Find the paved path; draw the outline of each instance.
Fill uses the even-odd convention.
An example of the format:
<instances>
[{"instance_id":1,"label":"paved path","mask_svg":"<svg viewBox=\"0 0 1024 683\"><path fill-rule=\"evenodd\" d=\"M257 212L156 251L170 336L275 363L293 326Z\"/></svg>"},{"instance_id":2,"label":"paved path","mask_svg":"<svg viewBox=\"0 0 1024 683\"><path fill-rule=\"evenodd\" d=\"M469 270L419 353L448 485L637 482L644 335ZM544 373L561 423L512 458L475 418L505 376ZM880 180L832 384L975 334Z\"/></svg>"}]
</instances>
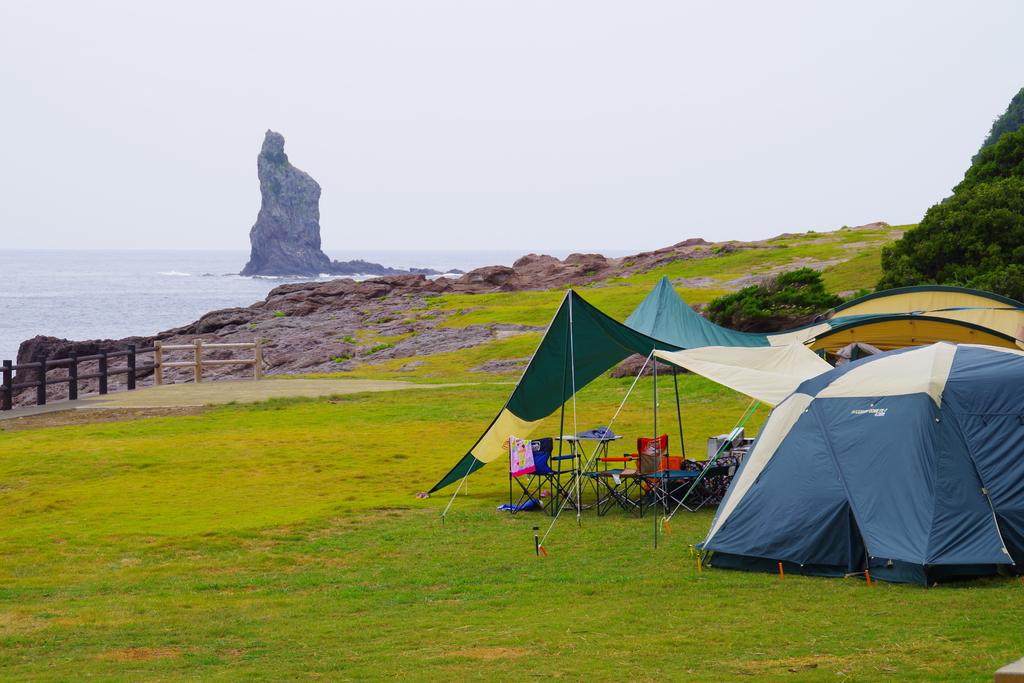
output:
<instances>
[{"instance_id":1,"label":"paved path","mask_svg":"<svg viewBox=\"0 0 1024 683\"><path fill-rule=\"evenodd\" d=\"M223 380L194 384L175 384L114 393L103 396L92 396L74 401L61 401L41 406L31 406L0 412L0 420L31 416L67 410L98 409L190 407L220 404L232 402L249 403L280 397L317 397L353 393L427 389L460 386L456 384L419 384L401 381L350 379L265 379L260 381L246 380Z\"/></svg>"}]
</instances>

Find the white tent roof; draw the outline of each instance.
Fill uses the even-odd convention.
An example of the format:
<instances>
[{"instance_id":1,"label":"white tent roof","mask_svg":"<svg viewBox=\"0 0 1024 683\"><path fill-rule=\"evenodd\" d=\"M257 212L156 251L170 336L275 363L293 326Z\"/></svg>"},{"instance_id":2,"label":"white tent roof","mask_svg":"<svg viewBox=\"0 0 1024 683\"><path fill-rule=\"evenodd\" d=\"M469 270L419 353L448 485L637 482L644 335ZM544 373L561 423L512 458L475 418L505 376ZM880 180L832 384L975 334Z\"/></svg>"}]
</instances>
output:
<instances>
[{"instance_id":1,"label":"white tent roof","mask_svg":"<svg viewBox=\"0 0 1024 683\"><path fill-rule=\"evenodd\" d=\"M668 363L686 369L772 406L777 405L793 392L805 380L832 369L830 365L814 352L798 343L784 346L758 347L721 347L711 346L674 352L658 350L654 352L655 357Z\"/></svg>"}]
</instances>

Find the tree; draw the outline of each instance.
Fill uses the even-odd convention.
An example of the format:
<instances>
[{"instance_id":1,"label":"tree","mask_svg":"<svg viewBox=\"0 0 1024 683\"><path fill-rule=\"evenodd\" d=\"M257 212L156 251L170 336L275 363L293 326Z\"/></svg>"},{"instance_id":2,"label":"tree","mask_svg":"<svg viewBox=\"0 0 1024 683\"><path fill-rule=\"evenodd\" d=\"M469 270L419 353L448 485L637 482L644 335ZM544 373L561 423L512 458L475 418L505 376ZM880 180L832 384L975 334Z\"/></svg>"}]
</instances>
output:
<instances>
[{"instance_id":1,"label":"tree","mask_svg":"<svg viewBox=\"0 0 1024 683\"><path fill-rule=\"evenodd\" d=\"M761 284L747 287L716 299L709 304L706 311L709 319L718 324L738 330L745 331L771 332L789 328L808 321L814 317L842 303L843 299L826 291L819 272L810 268L802 268L781 274Z\"/></svg>"},{"instance_id":2,"label":"tree","mask_svg":"<svg viewBox=\"0 0 1024 683\"><path fill-rule=\"evenodd\" d=\"M986 148L996 143L1004 134L1016 131L1024 127L1024 87L1011 100L1006 112L993 122L990 132L979 151L979 155Z\"/></svg>"},{"instance_id":3,"label":"tree","mask_svg":"<svg viewBox=\"0 0 1024 683\"><path fill-rule=\"evenodd\" d=\"M975 185L1003 178L1013 177L1024 178L1024 130L1019 130L1003 135L996 144L985 147L977 156L971 166L965 174L964 180L953 189L954 194Z\"/></svg>"},{"instance_id":4,"label":"tree","mask_svg":"<svg viewBox=\"0 0 1024 683\"><path fill-rule=\"evenodd\" d=\"M882 253L883 275L877 286L883 288L924 284L949 284L988 290L1020 300L1024 298L1024 129L1002 135L995 144L984 148L950 197L930 208L918 226L910 230L899 240L885 247Z\"/></svg>"}]
</instances>

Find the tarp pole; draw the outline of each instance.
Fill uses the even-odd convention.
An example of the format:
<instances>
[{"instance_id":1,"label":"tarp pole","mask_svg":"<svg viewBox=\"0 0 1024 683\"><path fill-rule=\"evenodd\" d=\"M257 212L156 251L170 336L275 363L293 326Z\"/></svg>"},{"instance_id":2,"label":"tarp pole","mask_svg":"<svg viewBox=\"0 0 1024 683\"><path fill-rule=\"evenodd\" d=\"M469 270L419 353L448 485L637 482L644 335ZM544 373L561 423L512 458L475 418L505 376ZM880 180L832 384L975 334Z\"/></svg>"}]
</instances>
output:
<instances>
[{"instance_id":1,"label":"tarp pole","mask_svg":"<svg viewBox=\"0 0 1024 683\"><path fill-rule=\"evenodd\" d=\"M558 457L563 455L565 412L565 405L567 401L566 392L566 374L568 370L568 349L563 350L563 371L562 394L562 400L560 410ZM559 501L553 495L552 500L552 508L557 511L559 508ZM571 299L568 303L569 307L570 315L572 306ZM559 487L553 487L552 496L555 490L558 490ZM568 347L568 340L566 340L566 347ZM569 298L568 292L566 297ZM539 491L537 496L540 497Z\"/></svg>"},{"instance_id":2,"label":"tarp pole","mask_svg":"<svg viewBox=\"0 0 1024 683\"><path fill-rule=\"evenodd\" d=\"M577 419L575 373L574 338L573 311L572 301L570 298L569 313L569 322L570 372L573 408L573 419L574 437L578 437L578 428ZM576 480L576 501L575 499L578 526L581 527L581 511L580 488L581 484L579 474L582 470L582 456L577 453L577 457L573 461L574 465L578 465ZM579 441L573 441L574 445L579 445Z\"/></svg>"},{"instance_id":3,"label":"tarp pole","mask_svg":"<svg viewBox=\"0 0 1024 683\"><path fill-rule=\"evenodd\" d=\"M677 414L680 442L681 456L685 459L685 447L683 427L681 417L681 412L677 374L678 368L673 365L673 381L674 385Z\"/></svg>"},{"instance_id":4,"label":"tarp pole","mask_svg":"<svg viewBox=\"0 0 1024 683\"><path fill-rule=\"evenodd\" d=\"M654 433L655 473L660 463L660 452L658 438L658 376L657 371L658 359L654 356L652 365L653 379L653 423ZM652 511L653 529L653 540L654 548L657 548L658 542L658 516L656 507L657 503L657 494L652 497L653 507ZM643 473L643 453L640 453L640 469L642 475Z\"/></svg>"},{"instance_id":5,"label":"tarp pole","mask_svg":"<svg viewBox=\"0 0 1024 683\"><path fill-rule=\"evenodd\" d=\"M653 349L648 355L611 419L605 428L611 433L611 428L620 413L626 402L642 376L647 364L653 359ZM559 508L555 516L540 541L541 548L543 548L545 541L553 530L564 507L564 503ZM589 469L596 462L598 454L598 450L594 449L581 471Z\"/></svg>"}]
</instances>

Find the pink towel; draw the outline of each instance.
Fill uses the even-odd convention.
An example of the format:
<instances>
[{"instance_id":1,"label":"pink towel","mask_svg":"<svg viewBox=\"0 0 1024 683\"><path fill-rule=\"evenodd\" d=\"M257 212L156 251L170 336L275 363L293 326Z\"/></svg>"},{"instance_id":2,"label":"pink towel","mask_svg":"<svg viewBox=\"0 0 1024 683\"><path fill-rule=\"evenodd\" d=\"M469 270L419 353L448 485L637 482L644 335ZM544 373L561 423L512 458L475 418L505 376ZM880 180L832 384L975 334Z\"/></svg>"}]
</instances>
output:
<instances>
[{"instance_id":1,"label":"pink towel","mask_svg":"<svg viewBox=\"0 0 1024 683\"><path fill-rule=\"evenodd\" d=\"M512 476L521 476L534 473L536 469L534 463L533 452L529 442L510 435L508 442L509 443L510 463L510 469Z\"/></svg>"}]
</instances>

